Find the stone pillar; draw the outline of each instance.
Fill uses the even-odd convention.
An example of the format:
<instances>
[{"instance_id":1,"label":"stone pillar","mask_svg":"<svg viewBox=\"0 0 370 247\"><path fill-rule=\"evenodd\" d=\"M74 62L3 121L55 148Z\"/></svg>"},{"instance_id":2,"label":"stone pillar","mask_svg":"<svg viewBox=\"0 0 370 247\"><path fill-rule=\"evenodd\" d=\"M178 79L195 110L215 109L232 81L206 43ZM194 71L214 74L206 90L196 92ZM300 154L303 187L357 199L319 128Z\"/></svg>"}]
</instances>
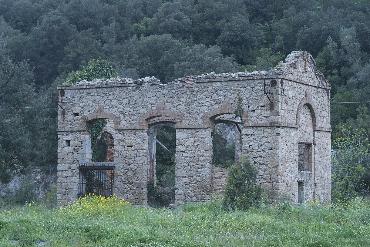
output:
<instances>
[{"instance_id":1,"label":"stone pillar","mask_svg":"<svg viewBox=\"0 0 370 247\"><path fill-rule=\"evenodd\" d=\"M66 205L76 200L78 195L78 184L79 174L78 167L80 158L83 156L83 152L81 152L83 143L80 133L58 133L58 151L57 182L57 201L60 206Z\"/></svg>"},{"instance_id":2,"label":"stone pillar","mask_svg":"<svg viewBox=\"0 0 370 247\"><path fill-rule=\"evenodd\" d=\"M212 144L211 129L176 129L176 170L175 168L176 181L175 204L181 204L187 202L203 201L210 200L212 193Z\"/></svg>"},{"instance_id":3,"label":"stone pillar","mask_svg":"<svg viewBox=\"0 0 370 247\"><path fill-rule=\"evenodd\" d=\"M114 192L117 196L125 199L135 204L147 204L147 192L148 170L148 137L147 130L143 129L137 129L135 130L122 130L120 134L122 138L115 147L117 151L118 149L116 162L115 179Z\"/></svg>"}]
</instances>

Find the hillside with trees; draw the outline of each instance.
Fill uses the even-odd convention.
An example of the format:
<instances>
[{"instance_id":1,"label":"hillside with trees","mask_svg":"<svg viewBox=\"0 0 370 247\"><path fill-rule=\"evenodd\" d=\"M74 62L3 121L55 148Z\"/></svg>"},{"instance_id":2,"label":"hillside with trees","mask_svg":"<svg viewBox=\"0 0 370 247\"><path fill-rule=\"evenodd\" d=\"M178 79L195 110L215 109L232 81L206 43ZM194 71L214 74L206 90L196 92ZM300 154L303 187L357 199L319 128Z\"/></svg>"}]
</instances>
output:
<instances>
[{"instance_id":1,"label":"hillside with trees","mask_svg":"<svg viewBox=\"0 0 370 247\"><path fill-rule=\"evenodd\" d=\"M56 86L66 81L71 72L79 70L95 59L103 60L113 65L118 75L135 78L154 75L165 82L181 76L211 72L249 71L269 69L293 50L306 50L313 55L319 68L331 83L333 139L336 145L353 137L358 129L363 129L363 143L368 144L367 139L370 133L370 112L369 108L370 82L370 3L366 0L259 0L48 0L0 0L0 181L7 181L12 171L30 166L48 166L56 164L57 143L56 136ZM370 169L365 154L360 163L362 171L358 180L366 182L366 176L370 177ZM341 160L352 159L347 156Z\"/></svg>"}]
</instances>

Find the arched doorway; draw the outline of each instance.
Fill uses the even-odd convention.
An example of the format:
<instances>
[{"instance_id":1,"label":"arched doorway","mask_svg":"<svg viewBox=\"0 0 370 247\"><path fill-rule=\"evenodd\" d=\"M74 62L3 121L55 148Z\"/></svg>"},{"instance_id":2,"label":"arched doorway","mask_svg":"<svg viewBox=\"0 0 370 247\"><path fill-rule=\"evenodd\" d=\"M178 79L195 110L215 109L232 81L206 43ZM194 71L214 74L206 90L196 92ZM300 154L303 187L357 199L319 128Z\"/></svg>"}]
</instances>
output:
<instances>
[{"instance_id":1,"label":"arched doorway","mask_svg":"<svg viewBox=\"0 0 370 247\"><path fill-rule=\"evenodd\" d=\"M240 158L241 154L242 143L241 134L241 130L242 122L240 117L234 114L221 114L211 118L213 124L212 127L212 153L213 177L212 181L213 193L216 195L222 195L225 189L227 179L228 175L228 168L236 162Z\"/></svg>"},{"instance_id":2,"label":"arched doorway","mask_svg":"<svg viewBox=\"0 0 370 247\"><path fill-rule=\"evenodd\" d=\"M148 183L148 205L156 207L167 207L175 202L175 165L176 143L176 131L175 124L171 122L161 122L159 123L151 124L148 129L149 141L149 160Z\"/></svg>"}]
</instances>

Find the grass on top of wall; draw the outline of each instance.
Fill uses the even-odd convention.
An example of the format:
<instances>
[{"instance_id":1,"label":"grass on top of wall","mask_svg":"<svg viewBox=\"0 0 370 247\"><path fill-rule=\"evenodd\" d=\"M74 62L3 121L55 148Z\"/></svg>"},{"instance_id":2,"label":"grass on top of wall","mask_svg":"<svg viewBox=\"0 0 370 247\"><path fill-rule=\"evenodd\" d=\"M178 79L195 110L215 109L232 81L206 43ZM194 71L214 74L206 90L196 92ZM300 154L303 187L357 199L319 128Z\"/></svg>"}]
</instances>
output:
<instances>
[{"instance_id":1,"label":"grass on top of wall","mask_svg":"<svg viewBox=\"0 0 370 247\"><path fill-rule=\"evenodd\" d=\"M223 211L219 202L191 204L173 210L167 209L157 209L134 206L117 198L92 197L83 199L67 207L56 209L48 209L42 206L33 204L22 207L0 210L0 246L106 246L181 246L185 247L198 246L327 246L370 246L370 202L358 199L353 201L346 206L333 206L309 205L297 207L286 204L262 207L258 209L251 209L245 212L239 211L231 212Z\"/></svg>"}]
</instances>

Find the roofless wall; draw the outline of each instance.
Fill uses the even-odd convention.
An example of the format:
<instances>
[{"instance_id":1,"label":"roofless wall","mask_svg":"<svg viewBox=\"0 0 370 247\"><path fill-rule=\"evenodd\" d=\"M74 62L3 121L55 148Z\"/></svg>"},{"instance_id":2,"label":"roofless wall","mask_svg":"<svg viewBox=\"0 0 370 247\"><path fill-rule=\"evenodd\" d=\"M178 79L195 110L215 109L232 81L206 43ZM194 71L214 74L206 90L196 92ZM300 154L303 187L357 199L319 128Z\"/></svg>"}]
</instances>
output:
<instances>
[{"instance_id":1,"label":"roofless wall","mask_svg":"<svg viewBox=\"0 0 370 247\"><path fill-rule=\"evenodd\" d=\"M329 103L330 86L320 73L316 71L314 61L309 53L300 51L293 52L273 70L267 72L210 74L186 77L164 84L154 78L144 78L137 80L122 78L116 78L105 80L83 81L69 87L59 87L58 132L58 200L60 204L66 204L75 200L87 190L82 188L88 179L81 170L91 169L93 176L106 186L111 186L111 192L134 203L147 204L147 185L152 176L150 140L150 126L160 123L170 123L176 128L175 203L180 204L187 202L210 200L214 194L221 193L227 177L227 170L216 166L212 162L212 132L216 119L234 123L240 131L240 155L248 157L258 169L258 181L274 199L285 198L297 203L311 200L330 201L330 107ZM88 123L96 119L106 119L102 131L111 137L110 150L111 159L104 162L93 162L92 134L88 129ZM104 170L106 166L108 171L99 175L94 169ZM310 169L300 169L305 163Z\"/></svg>"}]
</instances>

